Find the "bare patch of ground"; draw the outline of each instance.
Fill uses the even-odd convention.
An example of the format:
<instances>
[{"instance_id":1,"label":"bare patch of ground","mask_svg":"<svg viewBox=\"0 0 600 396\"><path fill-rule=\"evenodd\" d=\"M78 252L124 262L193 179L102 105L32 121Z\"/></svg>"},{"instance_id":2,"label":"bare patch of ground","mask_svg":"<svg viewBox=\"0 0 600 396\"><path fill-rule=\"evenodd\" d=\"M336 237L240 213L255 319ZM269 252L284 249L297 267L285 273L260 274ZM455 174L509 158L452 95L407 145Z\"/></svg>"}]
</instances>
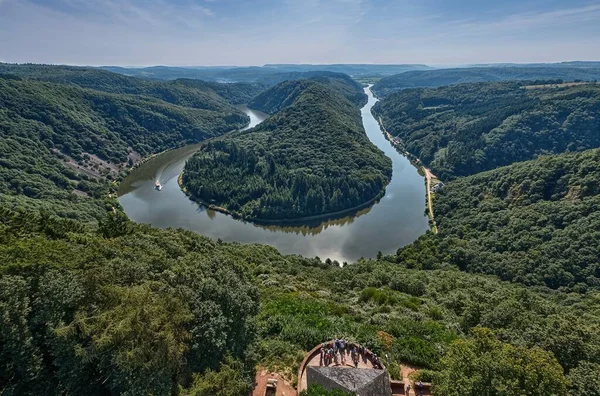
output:
<instances>
[{"instance_id":1,"label":"bare patch of ground","mask_svg":"<svg viewBox=\"0 0 600 396\"><path fill-rule=\"evenodd\" d=\"M278 381L277 382L276 393L272 396L296 396L297 393L294 387L277 373L270 372L267 370L262 370L257 373L255 381L255 386L251 396L264 396L267 388L267 384L270 379L274 379Z\"/></svg>"}]
</instances>

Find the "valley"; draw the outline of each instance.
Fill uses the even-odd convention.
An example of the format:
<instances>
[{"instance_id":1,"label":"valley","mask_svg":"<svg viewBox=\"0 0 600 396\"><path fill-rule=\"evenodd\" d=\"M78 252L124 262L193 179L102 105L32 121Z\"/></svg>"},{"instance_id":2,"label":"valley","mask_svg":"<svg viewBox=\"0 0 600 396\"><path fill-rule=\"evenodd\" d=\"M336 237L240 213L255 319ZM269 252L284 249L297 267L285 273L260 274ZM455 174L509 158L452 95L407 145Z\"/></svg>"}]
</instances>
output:
<instances>
[{"instance_id":1,"label":"valley","mask_svg":"<svg viewBox=\"0 0 600 396\"><path fill-rule=\"evenodd\" d=\"M385 189L385 194L378 203L331 218L327 215L312 221L292 221L282 224L272 224L245 222L206 207L202 208L190 201L177 184L177 178L183 169L185 162L202 144L195 145L162 154L136 169L121 185L119 192L119 200L125 211L132 220L163 228L169 227L189 229L217 239L247 243L263 243L271 245L283 252L311 257L317 256L334 260L340 263L354 261L362 257L374 257L380 251L385 254L394 253L399 247L411 243L428 230L427 218L424 214L425 208L425 186L423 178L405 157L401 156L384 137L370 111L376 100L367 88L368 102L361 110L362 123L369 139L392 160L392 179ZM258 118L252 116L256 111L246 110L253 121L249 127L254 127L268 115L264 114ZM394 233L376 234L373 229L394 229ZM159 180L164 187L160 192L154 190L154 180Z\"/></svg>"},{"instance_id":2,"label":"valley","mask_svg":"<svg viewBox=\"0 0 600 396\"><path fill-rule=\"evenodd\" d=\"M588 396L600 389L600 159L599 90L593 81L559 83L555 78L593 77L594 67L568 65L434 70L420 66L336 66L371 82L366 71L397 73L365 88L343 73L305 69L297 65L196 71L183 68L113 69L136 77L88 67L0 64L0 273L0 394L131 394L248 396L259 373L273 373L292 390L299 384L298 370L305 355L319 344L338 338L362 345L383 358L391 380L426 383L434 396L457 396L458 383L463 394ZM235 79L226 83L191 79L198 74ZM446 184L431 195L431 171ZM432 170L423 176L403 154ZM435 232L431 232L426 205L435 212ZM330 396L329 392L314 388L309 395ZM162 78L137 78L151 72Z\"/></svg>"}]
</instances>

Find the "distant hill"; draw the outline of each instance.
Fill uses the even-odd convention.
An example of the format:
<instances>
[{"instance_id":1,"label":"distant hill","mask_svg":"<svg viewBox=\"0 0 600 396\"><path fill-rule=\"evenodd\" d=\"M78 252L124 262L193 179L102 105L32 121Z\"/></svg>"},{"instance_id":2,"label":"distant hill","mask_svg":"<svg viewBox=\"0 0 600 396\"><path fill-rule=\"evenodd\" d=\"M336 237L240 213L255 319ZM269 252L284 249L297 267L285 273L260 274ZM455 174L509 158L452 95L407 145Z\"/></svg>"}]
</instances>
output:
<instances>
[{"instance_id":1,"label":"distant hill","mask_svg":"<svg viewBox=\"0 0 600 396\"><path fill-rule=\"evenodd\" d=\"M218 141L209 143L187 161L183 175L183 184L194 199L216 206L236 216L252 220L285 220L324 215L353 208L371 202L381 195L391 176L391 161L368 138L364 130L357 104L350 101L344 94L361 87L353 84L341 89L341 79L322 80L303 79L283 82L267 91L250 104L275 114L253 129L236 133ZM359 95L355 91L351 98Z\"/></svg>"},{"instance_id":2,"label":"distant hill","mask_svg":"<svg viewBox=\"0 0 600 396\"><path fill-rule=\"evenodd\" d=\"M374 93L381 97L396 91L409 88L426 87L436 87L463 83L509 81L561 79L565 81L573 81L578 80L587 81L600 80L600 67L544 66L523 66L515 67L509 66L503 67L482 65L478 67L416 71L410 71L396 75L383 78L372 87Z\"/></svg>"},{"instance_id":3,"label":"distant hill","mask_svg":"<svg viewBox=\"0 0 600 396\"><path fill-rule=\"evenodd\" d=\"M567 62L547 63L532 63L528 64L520 63L501 63L483 64L479 64L467 65L467 67L531 67L536 68L540 67L555 68L574 67L579 68L600 68L600 61L565 61Z\"/></svg>"},{"instance_id":4,"label":"distant hill","mask_svg":"<svg viewBox=\"0 0 600 396\"><path fill-rule=\"evenodd\" d=\"M289 73L296 73L320 71L327 71L347 74L353 77L368 76L387 76L411 70L426 70L431 68L425 65L380 65L358 64L313 65L305 64L269 64L264 66L238 67L179 67L157 66L142 68L127 68L111 66L105 66L100 68L114 72L148 79L171 80L182 78L226 82L255 82L264 83L269 82L273 84L291 79L284 76Z\"/></svg>"},{"instance_id":5,"label":"distant hill","mask_svg":"<svg viewBox=\"0 0 600 396\"><path fill-rule=\"evenodd\" d=\"M433 68L426 65L420 64L400 64L396 65L392 64L320 64L313 65L309 64L266 64L263 68L271 68L283 71L298 71L302 72L309 71L329 71L347 74L353 77L370 76L384 76L391 75L413 70L428 70Z\"/></svg>"},{"instance_id":6,"label":"distant hill","mask_svg":"<svg viewBox=\"0 0 600 396\"><path fill-rule=\"evenodd\" d=\"M358 107L362 107L367 101L367 96L363 91L362 86L345 74L330 72L308 72L304 73L292 73L295 78L277 85L262 93L249 102L249 107L272 115L285 107L291 105L304 90L308 84L297 84L296 80L303 80L320 82L335 90L344 96Z\"/></svg>"},{"instance_id":7,"label":"distant hill","mask_svg":"<svg viewBox=\"0 0 600 396\"><path fill-rule=\"evenodd\" d=\"M268 88L268 85L257 83L221 83L191 79L177 79L172 82L172 84L195 88L205 91L212 91L223 99L232 104L247 104L256 96Z\"/></svg>"},{"instance_id":8,"label":"distant hill","mask_svg":"<svg viewBox=\"0 0 600 396\"><path fill-rule=\"evenodd\" d=\"M55 83L70 84L110 93L141 95L156 98L177 105L217 111L231 111L230 103L237 104L246 103L254 96L267 88L263 85L235 84L225 84L194 82L184 80L174 81L151 81L124 75L95 68L67 66L39 65L31 64L20 65L4 64L0 63L0 73L7 73L21 77Z\"/></svg>"},{"instance_id":9,"label":"distant hill","mask_svg":"<svg viewBox=\"0 0 600 396\"><path fill-rule=\"evenodd\" d=\"M600 84L586 84L553 88L553 86L526 89L522 84L505 82L465 84L429 89L408 89L386 96L374 106L373 111L383 122L388 131L401 139L407 151L415 155L437 175L445 180L468 175L536 157L544 154L583 150L600 147Z\"/></svg>"}]
</instances>

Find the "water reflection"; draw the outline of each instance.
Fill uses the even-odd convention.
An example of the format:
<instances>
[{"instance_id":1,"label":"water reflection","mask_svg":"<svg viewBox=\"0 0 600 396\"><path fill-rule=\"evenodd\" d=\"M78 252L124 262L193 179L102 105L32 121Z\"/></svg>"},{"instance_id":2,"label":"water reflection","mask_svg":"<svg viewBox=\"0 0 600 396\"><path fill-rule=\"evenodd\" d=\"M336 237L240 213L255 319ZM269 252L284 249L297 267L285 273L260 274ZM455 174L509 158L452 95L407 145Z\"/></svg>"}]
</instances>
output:
<instances>
[{"instance_id":1,"label":"water reflection","mask_svg":"<svg viewBox=\"0 0 600 396\"><path fill-rule=\"evenodd\" d=\"M425 213L425 187L423 179L405 157L399 155L384 137L370 111L376 100L368 89L369 102L361 111L365 130L371 141L379 147L393 161L393 176L381 201L368 208L338 218L283 225L264 225L245 222L217 212L200 207L185 196L177 184L177 178L183 169L186 160L197 150L199 145L188 146L159 155L147 162L131 174L120 186L119 199L127 214L132 220L163 228L171 227L193 230L212 238L245 243L259 243L272 245L285 253L293 253L311 257L316 256L351 262L361 257L374 257L378 252L393 253L400 247L412 242L428 230L428 222ZM265 119L266 115L244 108L252 120L250 128ZM162 191L156 191L153 184L158 179L163 186Z\"/></svg>"}]
</instances>

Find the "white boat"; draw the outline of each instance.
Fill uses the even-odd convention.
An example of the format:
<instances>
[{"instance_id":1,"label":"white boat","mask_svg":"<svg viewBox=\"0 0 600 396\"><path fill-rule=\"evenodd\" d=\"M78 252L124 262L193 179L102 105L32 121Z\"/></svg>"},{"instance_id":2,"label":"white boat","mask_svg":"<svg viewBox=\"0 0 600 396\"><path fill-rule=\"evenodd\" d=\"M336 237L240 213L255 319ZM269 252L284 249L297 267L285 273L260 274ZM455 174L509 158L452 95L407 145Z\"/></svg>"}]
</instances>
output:
<instances>
[{"instance_id":1,"label":"white boat","mask_svg":"<svg viewBox=\"0 0 600 396\"><path fill-rule=\"evenodd\" d=\"M155 189L159 191L162 189L162 185L158 182L160 181L156 181L155 184Z\"/></svg>"}]
</instances>

